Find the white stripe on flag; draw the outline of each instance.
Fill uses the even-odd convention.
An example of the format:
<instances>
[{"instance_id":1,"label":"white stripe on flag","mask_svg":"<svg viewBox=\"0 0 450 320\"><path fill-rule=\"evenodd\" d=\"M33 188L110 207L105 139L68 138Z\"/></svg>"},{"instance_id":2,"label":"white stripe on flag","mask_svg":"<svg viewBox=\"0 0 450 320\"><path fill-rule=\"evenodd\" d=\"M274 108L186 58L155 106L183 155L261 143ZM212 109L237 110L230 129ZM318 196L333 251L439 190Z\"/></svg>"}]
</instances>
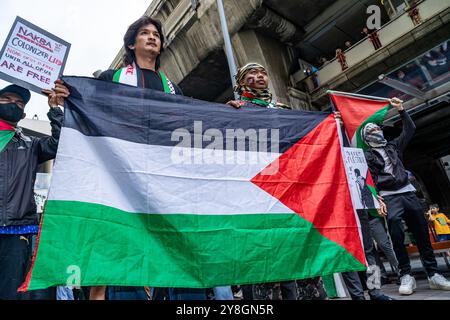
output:
<instances>
[{"instance_id":1,"label":"white stripe on flag","mask_svg":"<svg viewBox=\"0 0 450 320\"><path fill-rule=\"evenodd\" d=\"M176 164L173 160L173 147L140 144L109 137L93 137L85 136L74 129L64 128L62 132L48 200L78 201L105 205L129 212L169 214L252 214L275 213L293 213L292 211L270 195L249 181L253 177L280 156L280 154L267 154L254 164ZM192 151L210 161L212 150L198 149L183 149L187 151ZM245 152L223 151L226 157L242 156Z\"/></svg>"}]
</instances>

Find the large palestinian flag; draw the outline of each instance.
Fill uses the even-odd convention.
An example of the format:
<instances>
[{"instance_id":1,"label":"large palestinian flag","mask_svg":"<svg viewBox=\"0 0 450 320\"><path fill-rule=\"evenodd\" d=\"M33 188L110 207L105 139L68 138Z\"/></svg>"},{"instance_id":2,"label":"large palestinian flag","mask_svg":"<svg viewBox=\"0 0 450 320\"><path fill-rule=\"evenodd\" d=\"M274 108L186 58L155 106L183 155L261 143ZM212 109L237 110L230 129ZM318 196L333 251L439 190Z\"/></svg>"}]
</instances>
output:
<instances>
[{"instance_id":1,"label":"large palestinian flag","mask_svg":"<svg viewBox=\"0 0 450 320\"><path fill-rule=\"evenodd\" d=\"M342 119L347 133L351 142L352 146L360 148L367 149L368 147L365 142L363 142L361 135L361 130L367 123L372 122L381 125L384 121L386 115L390 107L391 107L389 99L385 99L381 98L377 99L372 99L368 97L348 95L344 93L334 92L336 93L329 93L333 103L337 110L341 112Z\"/></svg>"},{"instance_id":2,"label":"large palestinian flag","mask_svg":"<svg viewBox=\"0 0 450 320\"><path fill-rule=\"evenodd\" d=\"M66 104L65 118L50 190L32 268L21 290L31 290L77 282L82 285L116 285L194 288L298 279L339 272L365 269L365 260L357 220L352 207L334 118L330 114L249 107L238 110L231 107L88 78L66 77L65 81L71 88L72 93Z\"/></svg>"}]
</instances>

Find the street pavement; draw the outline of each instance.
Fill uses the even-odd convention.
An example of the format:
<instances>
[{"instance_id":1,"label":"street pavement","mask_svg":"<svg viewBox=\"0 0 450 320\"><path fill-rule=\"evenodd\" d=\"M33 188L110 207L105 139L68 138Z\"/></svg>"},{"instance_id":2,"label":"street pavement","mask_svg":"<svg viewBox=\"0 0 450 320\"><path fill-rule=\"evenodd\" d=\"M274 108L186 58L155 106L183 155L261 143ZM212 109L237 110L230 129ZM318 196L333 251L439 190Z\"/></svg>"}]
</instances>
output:
<instances>
[{"instance_id":1,"label":"street pavement","mask_svg":"<svg viewBox=\"0 0 450 320\"><path fill-rule=\"evenodd\" d=\"M400 295L398 291L399 286L395 283L386 284L382 286L382 289L385 294L397 300L450 300L450 291L438 290L430 290L427 278L419 258L415 258L411 260L412 271L417 283L417 288L413 294L408 296ZM450 270L445 263L444 259L440 256L436 256L440 273L444 275L450 281ZM350 300L347 296L346 298L339 298L333 300ZM390 271L390 267L386 262L385 265L387 271ZM366 296L368 300L369 299L367 294Z\"/></svg>"}]
</instances>

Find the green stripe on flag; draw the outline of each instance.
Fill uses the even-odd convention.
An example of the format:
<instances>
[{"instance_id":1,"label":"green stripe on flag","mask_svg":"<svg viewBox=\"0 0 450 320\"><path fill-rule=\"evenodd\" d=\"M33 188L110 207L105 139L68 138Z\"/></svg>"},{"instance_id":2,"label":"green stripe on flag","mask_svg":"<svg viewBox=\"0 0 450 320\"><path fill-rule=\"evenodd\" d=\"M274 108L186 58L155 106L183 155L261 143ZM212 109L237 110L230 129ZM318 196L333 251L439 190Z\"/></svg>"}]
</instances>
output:
<instances>
[{"instance_id":1,"label":"green stripe on flag","mask_svg":"<svg viewBox=\"0 0 450 320\"><path fill-rule=\"evenodd\" d=\"M203 215L185 214L148 214L130 213L106 206L81 202L47 201L37 254L32 271L30 290L39 289L57 285L73 284L74 270L79 270L82 285L113 285L169 287L207 288L221 285L246 284L307 278L336 272L366 270L363 265L342 247L322 236L313 225L296 214Z\"/></svg>"},{"instance_id":2,"label":"green stripe on flag","mask_svg":"<svg viewBox=\"0 0 450 320\"><path fill-rule=\"evenodd\" d=\"M362 140L361 133L362 128L368 123L375 123L379 125L381 125L384 121L386 114L390 108L390 104L387 105L387 106L382 109L381 109L372 115L363 122L357 129L355 133L356 140L357 144L355 145L359 148L361 148L364 150L368 149L368 147L366 143Z\"/></svg>"}]
</instances>

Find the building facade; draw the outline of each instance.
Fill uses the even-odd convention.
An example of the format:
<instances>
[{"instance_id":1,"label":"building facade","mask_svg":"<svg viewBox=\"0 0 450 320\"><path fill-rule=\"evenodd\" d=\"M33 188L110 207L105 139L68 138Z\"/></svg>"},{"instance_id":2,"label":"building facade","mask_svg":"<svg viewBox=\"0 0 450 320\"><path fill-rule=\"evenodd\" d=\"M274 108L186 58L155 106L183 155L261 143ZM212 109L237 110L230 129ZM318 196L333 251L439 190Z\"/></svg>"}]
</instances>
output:
<instances>
[{"instance_id":1,"label":"building facade","mask_svg":"<svg viewBox=\"0 0 450 320\"><path fill-rule=\"evenodd\" d=\"M397 96L403 99L417 126L417 132L405 155L405 165L418 178L426 201L439 203L446 212L450 212L450 92L450 0L282 0L223 0L236 63L239 67L252 60L267 67L271 80L271 89L280 101L297 109L310 110L330 110L327 89L387 97ZM153 0L145 14L157 18L163 22L165 34L168 39L162 61L162 68L169 77L180 86L185 95L208 101L225 102L233 97L232 88L218 12L215 0ZM402 129L397 115L393 112L388 115L387 135L395 136ZM120 66L122 51L112 63L112 67ZM363 32L363 27L372 27L368 34Z\"/></svg>"}]
</instances>

